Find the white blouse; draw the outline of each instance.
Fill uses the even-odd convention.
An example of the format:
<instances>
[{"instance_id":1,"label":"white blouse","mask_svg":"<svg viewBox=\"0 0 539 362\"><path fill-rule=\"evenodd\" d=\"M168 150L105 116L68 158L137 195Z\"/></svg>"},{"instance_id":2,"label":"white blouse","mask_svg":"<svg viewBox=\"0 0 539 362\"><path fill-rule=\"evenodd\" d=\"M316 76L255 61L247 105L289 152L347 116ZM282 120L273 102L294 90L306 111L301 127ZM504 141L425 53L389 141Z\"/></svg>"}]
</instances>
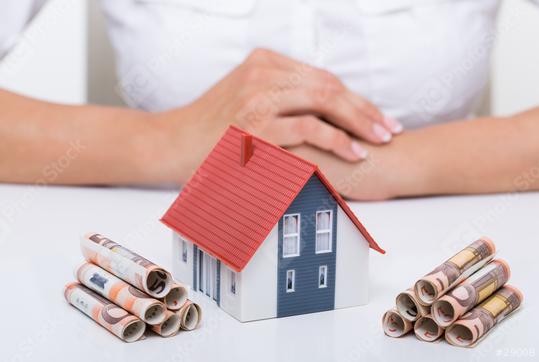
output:
<instances>
[{"instance_id":1,"label":"white blouse","mask_svg":"<svg viewBox=\"0 0 539 362\"><path fill-rule=\"evenodd\" d=\"M0 61L5 56L10 49L17 43L19 35L22 33L27 24L35 15L40 9L46 0L2 0L0 7Z\"/></svg>"},{"instance_id":2,"label":"white blouse","mask_svg":"<svg viewBox=\"0 0 539 362\"><path fill-rule=\"evenodd\" d=\"M153 111L167 109L188 104L207 90L247 56L252 49L259 47L269 48L299 60L325 68L337 75L349 88L371 100L386 114L397 118L408 128L469 117L487 82L491 52L496 35L495 25L500 0L215 0L102 0L101 4L108 18L109 31L116 54L120 87L126 100L131 106ZM2 41L3 18L0 22L0 53ZM29 0L7 0L12 3L36 2Z\"/></svg>"}]
</instances>

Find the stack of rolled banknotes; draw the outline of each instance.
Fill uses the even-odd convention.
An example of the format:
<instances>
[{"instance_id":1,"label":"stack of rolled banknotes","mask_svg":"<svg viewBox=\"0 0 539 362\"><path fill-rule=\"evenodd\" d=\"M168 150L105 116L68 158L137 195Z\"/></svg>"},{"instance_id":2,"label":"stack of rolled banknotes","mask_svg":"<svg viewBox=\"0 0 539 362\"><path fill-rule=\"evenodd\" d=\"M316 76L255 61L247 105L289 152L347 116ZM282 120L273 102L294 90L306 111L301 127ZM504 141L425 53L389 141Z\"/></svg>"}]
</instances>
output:
<instances>
[{"instance_id":1,"label":"stack of rolled banknotes","mask_svg":"<svg viewBox=\"0 0 539 362\"><path fill-rule=\"evenodd\" d=\"M416 282L412 287L397 295L395 307L384 314L382 321L385 334L391 337L400 337L413 330L417 338L431 343L444 335L446 341L455 346L472 347L498 323L522 304L523 294L514 287L506 284L510 276L510 266L503 260L494 258L496 251L494 243L486 237L482 237L462 250Z\"/></svg>"},{"instance_id":2,"label":"stack of rolled banknotes","mask_svg":"<svg viewBox=\"0 0 539 362\"><path fill-rule=\"evenodd\" d=\"M66 285L64 295L67 301L109 331L124 341L131 342L141 339L148 325L151 330L164 337L174 336L181 330L192 330L198 327L201 319L201 310L199 306L188 299L186 287L174 281L169 272L107 238L97 233L90 233L81 238L81 250L86 262L76 270L77 281Z\"/></svg>"}]
</instances>

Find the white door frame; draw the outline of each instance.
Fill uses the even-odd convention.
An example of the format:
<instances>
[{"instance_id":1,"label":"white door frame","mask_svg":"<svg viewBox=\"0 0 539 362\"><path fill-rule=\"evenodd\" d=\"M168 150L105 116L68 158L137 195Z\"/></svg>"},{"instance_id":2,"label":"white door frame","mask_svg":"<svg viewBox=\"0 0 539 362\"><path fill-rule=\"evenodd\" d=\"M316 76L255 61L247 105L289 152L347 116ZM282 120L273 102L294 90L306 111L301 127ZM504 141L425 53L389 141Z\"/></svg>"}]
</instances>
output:
<instances>
[{"instance_id":1,"label":"white door frame","mask_svg":"<svg viewBox=\"0 0 539 362\"><path fill-rule=\"evenodd\" d=\"M199 256L198 254L199 262L197 268L198 275L200 276L199 285L199 291L202 292L211 298L215 300L217 299L217 260L208 254L203 251L204 250L199 249Z\"/></svg>"}]
</instances>

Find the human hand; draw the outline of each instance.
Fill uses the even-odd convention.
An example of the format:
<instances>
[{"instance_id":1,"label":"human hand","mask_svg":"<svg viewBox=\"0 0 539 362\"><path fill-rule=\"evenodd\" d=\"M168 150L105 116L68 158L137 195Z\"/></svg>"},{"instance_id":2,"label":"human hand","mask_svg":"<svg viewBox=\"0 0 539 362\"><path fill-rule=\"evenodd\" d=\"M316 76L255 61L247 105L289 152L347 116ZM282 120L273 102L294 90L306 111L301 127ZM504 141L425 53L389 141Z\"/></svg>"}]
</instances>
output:
<instances>
[{"instance_id":1,"label":"human hand","mask_svg":"<svg viewBox=\"0 0 539 362\"><path fill-rule=\"evenodd\" d=\"M427 164L436 163L436 156L422 147L423 131L411 131L397 138L389 145L381 146L365 144L370 156L362 162L352 163L339 159L330 153L305 144L290 148L292 152L318 165L321 170L340 194L349 199L366 201L381 200L432 193L437 182L436 177L432 176L433 170Z\"/></svg>"},{"instance_id":2,"label":"human hand","mask_svg":"<svg viewBox=\"0 0 539 362\"><path fill-rule=\"evenodd\" d=\"M359 161L367 156L366 149L353 138L376 144L390 142L392 135L401 132L402 126L395 120L384 117L374 105L362 97L352 92L343 85L336 76L326 71L301 63L269 50L258 49L252 52L246 60L193 103L187 107L177 119L177 124L193 119L193 127L203 130L204 143L208 143L207 152L223 133L230 123L234 123L246 131L279 145L286 147L307 144L332 153L345 161ZM197 147L205 147L199 140ZM197 140L192 132L191 140Z\"/></svg>"},{"instance_id":3,"label":"human hand","mask_svg":"<svg viewBox=\"0 0 539 362\"><path fill-rule=\"evenodd\" d=\"M301 145L290 148L289 150L303 158L317 164L321 171L340 194L347 199L367 201L382 200L388 199L397 196L392 193L393 186L391 181L393 170L387 167L387 163L378 152L378 149L367 145L369 155L363 162L353 163L347 162L326 151L321 150L309 145Z\"/></svg>"}]
</instances>

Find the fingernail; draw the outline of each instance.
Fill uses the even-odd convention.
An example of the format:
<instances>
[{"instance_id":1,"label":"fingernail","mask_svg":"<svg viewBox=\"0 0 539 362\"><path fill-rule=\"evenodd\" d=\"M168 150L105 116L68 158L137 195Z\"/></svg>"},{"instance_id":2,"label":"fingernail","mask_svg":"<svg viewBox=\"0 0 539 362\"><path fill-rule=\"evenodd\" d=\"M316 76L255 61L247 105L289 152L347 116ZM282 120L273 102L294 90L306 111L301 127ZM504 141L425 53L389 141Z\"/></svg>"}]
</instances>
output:
<instances>
[{"instance_id":1,"label":"fingernail","mask_svg":"<svg viewBox=\"0 0 539 362\"><path fill-rule=\"evenodd\" d=\"M351 144L352 151L361 159L363 159L367 158L368 154L368 151L365 149L358 143L354 141Z\"/></svg>"},{"instance_id":2,"label":"fingernail","mask_svg":"<svg viewBox=\"0 0 539 362\"><path fill-rule=\"evenodd\" d=\"M403 131L403 126L397 119L388 116L384 118L384 120L386 124L391 130L394 134L397 134Z\"/></svg>"},{"instance_id":3,"label":"fingernail","mask_svg":"<svg viewBox=\"0 0 539 362\"><path fill-rule=\"evenodd\" d=\"M373 131L376 136L382 141L384 142L388 142L390 141L392 136L391 135L387 130L380 125L376 123L375 123L373 127Z\"/></svg>"}]
</instances>

